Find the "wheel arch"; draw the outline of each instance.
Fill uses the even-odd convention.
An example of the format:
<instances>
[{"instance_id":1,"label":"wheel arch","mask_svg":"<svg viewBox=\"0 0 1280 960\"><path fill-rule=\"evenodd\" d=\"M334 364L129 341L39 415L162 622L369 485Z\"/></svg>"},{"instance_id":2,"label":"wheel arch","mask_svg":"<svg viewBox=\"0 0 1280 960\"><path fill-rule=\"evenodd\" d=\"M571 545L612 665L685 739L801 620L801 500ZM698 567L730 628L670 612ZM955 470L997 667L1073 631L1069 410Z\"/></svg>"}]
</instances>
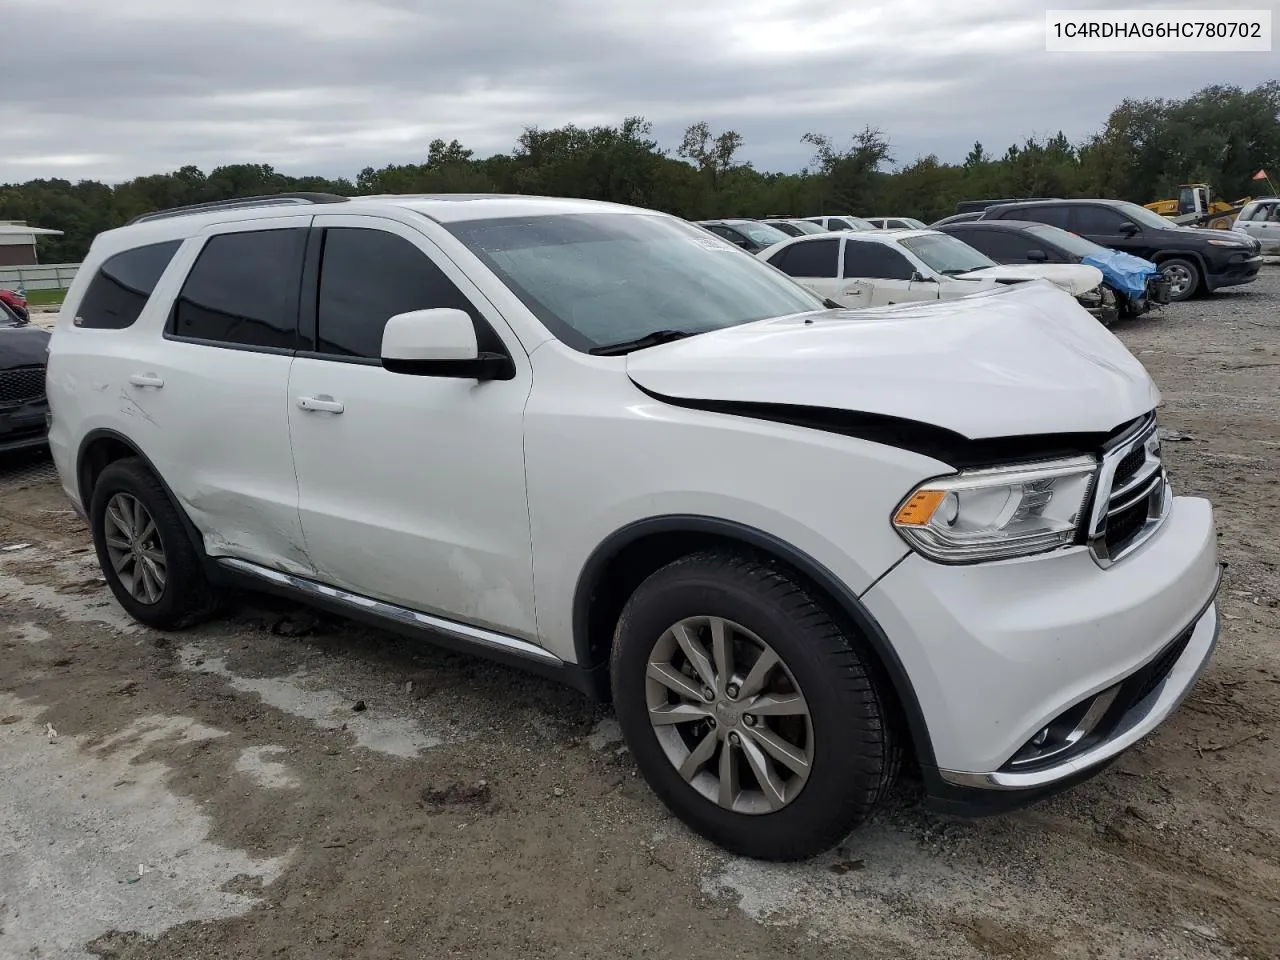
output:
<instances>
[{"instance_id":1,"label":"wheel arch","mask_svg":"<svg viewBox=\"0 0 1280 960\"><path fill-rule=\"evenodd\" d=\"M634 522L617 530L595 548L580 573L573 599L572 617L574 650L580 668L597 679L594 691L599 700L609 700L607 663L617 620L626 601L643 580L665 564L695 551L718 546L748 550L778 562L800 578L835 615L865 639L874 660L873 666L888 686L917 762L925 770L935 765L931 741L917 694L891 641L856 593L820 563L776 536L738 522L696 515L667 515Z\"/></svg>"},{"instance_id":2,"label":"wheel arch","mask_svg":"<svg viewBox=\"0 0 1280 960\"><path fill-rule=\"evenodd\" d=\"M1195 251L1163 250L1156 254L1152 261L1158 266L1168 261L1177 259L1186 260L1192 263L1200 273L1200 279L1203 284L1207 273L1206 265L1203 256L1199 252Z\"/></svg>"},{"instance_id":3,"label":"wheel arch","mask_svg":"<svg viewBox=\"0 0 1280 960\"><path fill-rule=\"evenodd\" d=\"M187 535L200 558L205 556L203 538L162 475L151 460L133 441L123 434L109 428L99 428L89 432L82 440L77 453L75 477L78 497L86 515L92 523L90 505L94 485L104 469L112 463L122 459L133 458L140 460L161 486L177 511Z\"/></svg>"}]
</instances>

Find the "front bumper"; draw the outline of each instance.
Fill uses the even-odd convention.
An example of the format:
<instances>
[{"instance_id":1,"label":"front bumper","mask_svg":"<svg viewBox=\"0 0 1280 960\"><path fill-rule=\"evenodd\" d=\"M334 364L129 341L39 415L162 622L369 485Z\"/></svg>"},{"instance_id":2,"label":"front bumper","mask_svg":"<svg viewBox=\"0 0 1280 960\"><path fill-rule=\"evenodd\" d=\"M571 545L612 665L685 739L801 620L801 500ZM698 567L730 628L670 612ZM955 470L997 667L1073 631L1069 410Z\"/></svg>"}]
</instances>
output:
<instances>
[{"instance_id":1,"label":"front bumper","mask_svg":"<svg viewBox=\"0 0 1280 960\"><path fill-rule=\"evenodd\" d=\"M40 447L46 444L48 406L44 400L30 402L17 406L0 408L0 454L7 454Z\"/></svg>"},{"instance_id":2,"label":"front bumper","mask_svg":"<svg viewBox=\"0 0 1280 960\"><path fill-rule=\"evenodd\" d=\"M1032 558L966 566L943 566L911 554L864 595L863 600L892 643L916 692L932 752L923 772L935 785L1032 792L1069 781L1097 768L1159 725L1191 686L1212 649L1218 619L1213 604L1220 580L1212 507L1202 498L1176 498L1164 523L1146 542L1108 569L1100 569L1083 546ZM1106 735L1026 774L1010 763L1040 731L1075 708L1119 685L1162 657L1193 626L1188 640L1157 689L1120 703L1124 716L1109 715Z\"/></svg>"},{"instance_id":3,"label":"front bumper","mask_svg":"<svg viewBox=\"0 0 1280 960\"><path fill-rule=\"evenodd\" d=\"M1264 259L1261 254L1250 253L1234 255L1226 263L1213 265L1219 269L1208 271L1205 277L1205 287L1211 291L1224 287L1249 283L1256 279Z\"/></svg>"}]
</instances>

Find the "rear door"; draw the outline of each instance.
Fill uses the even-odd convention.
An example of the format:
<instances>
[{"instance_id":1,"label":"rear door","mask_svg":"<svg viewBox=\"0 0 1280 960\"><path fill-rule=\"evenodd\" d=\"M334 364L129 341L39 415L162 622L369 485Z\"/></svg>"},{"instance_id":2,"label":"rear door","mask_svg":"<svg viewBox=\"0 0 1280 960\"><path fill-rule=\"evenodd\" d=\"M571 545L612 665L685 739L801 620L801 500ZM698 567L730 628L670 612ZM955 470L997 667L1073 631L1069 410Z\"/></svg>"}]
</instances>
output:
<instances>
[{"instance_id":1,"label":"rear door","mask_svg":"<svg viewBox=\"0 0 1280 960\"><path fill-rule=\"evenodd\" d=\"M290 367L297 342L298 295L310 216L292 216L213 226L179 255L195 255L165 318L163 337L130 339L131 352L119 399L154 462L202 534L210 556L237 557L272 568L305 575L312 568L303 543L298 511L298 490L290 448L287 394Z\"/></svg>"},{"instance_id":2,"label":"rear door","mask_svg":"<svg viewBox=\"0 0 1280 960\"><path fill-rule=\"evenodd\" d=\"M839 238L815 236L790 243L768 258L768 262L797 280L803 286L820 296L827 297L846 306L862 306L867 305L855 299L851 301L842 294L842 284L839 277L839 254L841 242Z\"/></svg>"}]
</instances>

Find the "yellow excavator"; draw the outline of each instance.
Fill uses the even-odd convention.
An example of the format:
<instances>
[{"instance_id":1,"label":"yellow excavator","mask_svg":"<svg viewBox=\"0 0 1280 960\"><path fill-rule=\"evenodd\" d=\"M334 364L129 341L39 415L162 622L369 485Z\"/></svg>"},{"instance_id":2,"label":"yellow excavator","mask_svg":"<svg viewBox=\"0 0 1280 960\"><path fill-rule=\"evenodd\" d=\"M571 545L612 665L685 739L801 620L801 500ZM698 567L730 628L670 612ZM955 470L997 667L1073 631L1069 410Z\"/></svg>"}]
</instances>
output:
<instances>
[{"instance_id":1,"label":"yellow excavator","mask_svg":"<svg viewBox=\"0 0 1280 960\"><path fill-rule=\"evenodd\" d=\"M1240 199L1231 203L1214 198L1212 187L1207 184L1185 184L1179 186L1179 196L1175 199L1157 200L1143 206L1179 225L1206 227L1214 229L1230 229L1241 209L1254 198L1250 197Z\"/></svg>"}]
</instances>

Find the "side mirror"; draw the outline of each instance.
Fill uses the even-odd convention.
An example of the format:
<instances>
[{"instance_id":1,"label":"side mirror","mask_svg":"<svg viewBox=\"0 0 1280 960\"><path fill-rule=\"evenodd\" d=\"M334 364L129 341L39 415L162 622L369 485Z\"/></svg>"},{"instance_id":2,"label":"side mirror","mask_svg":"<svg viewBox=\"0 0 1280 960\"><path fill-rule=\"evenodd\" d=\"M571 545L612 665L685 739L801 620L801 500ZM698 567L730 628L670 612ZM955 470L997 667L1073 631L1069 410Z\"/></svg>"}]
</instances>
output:
<instances>
[{"instance_id":1,"label":"side mirror","mask_svg":"<svg viewBox=\"0 0 1280 960\"><path fill-rule=\"evenodd\" d=\"M479 352L473 320L465 311L449 308L437 308L408 312L391 317L384 328L381 351L382 366L390 372L412 375L484 380L505 380L514 378L515 368L511 358L503 354Z\"/></svg>"},{"instance_id":2,"label":"side mirror","mask_svg":"<svg viewBox=\"0 0 1280 960\"><path fill-rule=\"evenodd\" d=\"M909 282L916 283L938 282L933 278L924 276L920 271L913 271Z\"/></svg>"},{"instance_id":3,"label":"side mirror","mask_svg":"<svg viewBox=\"0 0 1280 960\"><path fill-rule=\"evenodd\" d=\"M1047 254L1044 250L1038 249L1032 249L1027 251L1026 258L1028 262L1040 263L1045 262L1049 259Z\"/></svg>"},{"instance_id":4,"label":"side mirror","mask_svg":"<svg viewBox=\"0 0 1280 960\"><path fill-rule=\"evenodd\" d=\"M1126 236L1132 236L1138 233L1140 229L1138 225L1131 222L1126 222L1119 227L1119 234Z\"/></svg>"}]
</instances>

